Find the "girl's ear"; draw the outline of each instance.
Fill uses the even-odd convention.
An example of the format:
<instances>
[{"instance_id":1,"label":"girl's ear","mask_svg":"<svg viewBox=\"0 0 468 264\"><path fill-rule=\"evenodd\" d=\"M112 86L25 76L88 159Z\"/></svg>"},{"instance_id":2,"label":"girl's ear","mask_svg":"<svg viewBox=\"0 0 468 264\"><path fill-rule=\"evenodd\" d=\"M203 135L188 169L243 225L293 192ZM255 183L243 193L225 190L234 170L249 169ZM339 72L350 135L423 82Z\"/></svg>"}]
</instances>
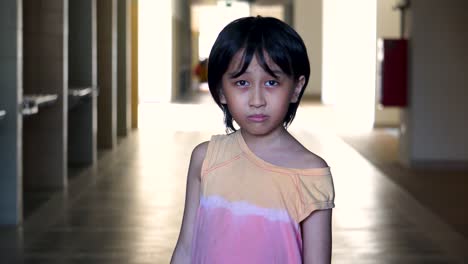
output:
<instances>
[{"instance_id":1,"label":"girl's ear","mask_svg":"<svg viewBox=\"0 0 468 264\"><path fill-rule=\"evenodd\" d=\"M219 90L219 96L221 104L227 104L225 96L222 88L220 89Z\"/></svg>"},{"instance_id":2,"label":"girl's ear","mask_svg":"<svg viewBox=\"0 0 468 264\"><path fill-rule=\"evenodd\" d=\"M296 83L295 84L294 90L291 99L290 103L297 103L300 94L302 90L305 83L305 78L302 74L298 79Z\"/></svg>"}]
</instances>

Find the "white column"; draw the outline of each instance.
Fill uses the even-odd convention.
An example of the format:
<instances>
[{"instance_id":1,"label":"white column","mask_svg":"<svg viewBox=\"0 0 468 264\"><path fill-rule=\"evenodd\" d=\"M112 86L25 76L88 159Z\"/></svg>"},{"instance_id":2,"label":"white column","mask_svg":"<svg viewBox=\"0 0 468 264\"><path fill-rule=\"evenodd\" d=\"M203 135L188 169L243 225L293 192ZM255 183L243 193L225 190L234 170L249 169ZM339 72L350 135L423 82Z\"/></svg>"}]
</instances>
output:
<instances>
[{"instance_id":1,"label":"white column","mask_svg":"<svg viewBox=\"0 0 468 264\"><path fill-rule=\"evenodd\" d=\"M340 120L341 129L352 130L371 130L374 120L375 96L376 50L376 0L353 1L325 0L323 4L323 83L322 98L325 103L334 105Z\"/></svg>"}]
</instances>

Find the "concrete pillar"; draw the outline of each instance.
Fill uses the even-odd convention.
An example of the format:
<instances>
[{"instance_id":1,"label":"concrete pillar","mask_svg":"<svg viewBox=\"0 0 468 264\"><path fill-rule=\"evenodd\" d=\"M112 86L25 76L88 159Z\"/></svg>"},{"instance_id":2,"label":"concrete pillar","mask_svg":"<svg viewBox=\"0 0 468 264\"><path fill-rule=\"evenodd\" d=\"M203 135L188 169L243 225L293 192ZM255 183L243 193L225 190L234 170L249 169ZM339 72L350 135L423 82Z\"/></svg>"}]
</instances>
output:
<instances>
[{"instance_id":1,"label":"concrete pillar","mask_svg":"<svg viewBox=\"0 0 468 264\"><path fill-rule=\"evenodd\" d=\"M98 52L98 85L99 89L98 104L98 146L101 148L113 148L117 142L117 0L99 0L97 3L97 32L98 38L97 42Z\"/></svg>"},{"instance_id":2,"label":"concrete pillar","mask_svg":"<svg viewBox=\"0 0 468 264\"><path fill-rule=\"evenodd\" d=\"M138 128L138 67L138 0L131 0L131 66L131 126L133 128Z\"/></svg>"},{"instance_id":3,"label":"concrete pillar","mask_svg":"<svg viewBox=\"0 0 468 264\"><path fill-rule=\"evenodd\" d=\"M294 0L293 10L289 10L289 12L285 12L286 19L290 19L289 15L293 14L293 25L296 31L300 34L304 41L308 52L310 62L311 70L308 86L304 93L304 97L315 97L320 98L322 91L322 61L323 55L322 44L323 36L322 32L323 24L323 0Z\"/></svg>"},{"instance_id":4,"label":"concrete pillar","mask_svg":"<svg viewBox=\"0 0 468 264\"><path fill-rule=\"evenodd\" d=\"M172 100L180 99L188 93L190 92L191 84L191 44L191 34L190 1L186 0L173 0L173 16L172 21L173 37L172 41L173 45L173 77L172 81L173 85Z\"/></svg>"},{"instance_id":5,"label":"concrete pillar","mask_svg":"<svg viewBox=\"0 0 468 264\"><path fill-rule=\"evenodd\" d=\"M131 45L131 4L130 0L118 0L118 13L117 18L118 22L118 37L117 35L118 42L117 47L118 51L117 88L118 93L117 100L117 132L119 136L126 136L130 130L131 124Z\"/></svg>"},{"instance_id":6,"label":"concrete pillar","mask_svg":"<svg viewBox=\"0 0 468 264\"><path fill-rule=\"evenodd\" d=\"M16 225L21 223L23 218L22 193L22 117L19 112L19 106L22 99L22 36L23 32L22 21L22 0L2 0L0 3L0 17L2 22L0 25L0 111L4 111L0 117L0 208L0 225Z\"/></svg>"},{"instance_id":7,"label":"concrete pillar","mask_svg":"<svg viewBox=\"0 0 468 264\"><path fill-rule=\"evenodd\" d=\"M284 21L289 24L289 25L294 26L294 5L293 1L286 2L288 3L283 4L284 10Z\"/></svg>"},{"instance_id":8,"label":"concrete pillar","mask_svg":"<svg viewBox=\"0 0 468 264\"><path fill-rule=\"evenodd\" d=\"M38 114L24 118L23 142L24 182L25 188L64 188L67 184L67 129L68 95L68 0L24 0L24 95L53 94L58 96L57 100L51 105L39 110Z\"/></svg>"},{"instance_id":9,"label":"concrete pillar","mask_svg":"<svg viewBox=\"0 0 468 264\"><path fill-rule=\"evenodd\" d=\"M72 89L69 98L70 100L68 130L68 163L72 166L91 165L96 161L97 156L97 55L96 0L69 0L69 62L69 87ZM91 93L84 96L76 95L74 97L72 91L84 91L89 88Z\"/></svg>"}]
</instances>

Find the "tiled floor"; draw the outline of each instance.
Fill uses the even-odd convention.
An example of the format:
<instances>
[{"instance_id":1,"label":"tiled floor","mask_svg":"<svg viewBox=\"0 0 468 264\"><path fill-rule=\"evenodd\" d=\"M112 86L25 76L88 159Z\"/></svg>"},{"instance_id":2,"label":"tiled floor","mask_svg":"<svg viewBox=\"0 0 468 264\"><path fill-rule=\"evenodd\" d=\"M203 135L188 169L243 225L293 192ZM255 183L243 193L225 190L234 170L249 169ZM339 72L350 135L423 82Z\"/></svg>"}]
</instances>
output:
<instances>
[{"instance_id":1,"label":"tiled floor","mask_svg":"<svg viewBox=\"0 0 468 264\"><path fill-rule=\"evenodd\" d=\"M411 170L401 165L398 159L398 137L396 129L378 129L368 133L362 133L358 135L343 135L341 138L360 153L390 179L409 192L417 200L427 207L465 237L468 238L468 209L467 205L468 199L468 172L463 170L448 169L422 168Z\"/></svg>"},{"instance_id":2,"label":"tiled floor","mask_svg":"<svg viewBox=\"0 0 468 264\"><path fill-rule=\"evenodd\" d=\"M67 191L54 194L50 200L32 213L21 228L0 228L0 263L168 263L178 235L184 200L186 171L191 150L198 143L224 131L220 111L210 104L194 105L176 105L156 104L141 106L141 128L122 140L115 150L102 153L98 164L73 179ZM332 168L337 196L333 222L333 263L468 263L467 240L396 184L381 170L367 160L333 133L330 125L332 120L323 116L330 114L327 108L309 105L300 111L290 130L309 148L325 158Z\"/></svg>"}]
</instances>

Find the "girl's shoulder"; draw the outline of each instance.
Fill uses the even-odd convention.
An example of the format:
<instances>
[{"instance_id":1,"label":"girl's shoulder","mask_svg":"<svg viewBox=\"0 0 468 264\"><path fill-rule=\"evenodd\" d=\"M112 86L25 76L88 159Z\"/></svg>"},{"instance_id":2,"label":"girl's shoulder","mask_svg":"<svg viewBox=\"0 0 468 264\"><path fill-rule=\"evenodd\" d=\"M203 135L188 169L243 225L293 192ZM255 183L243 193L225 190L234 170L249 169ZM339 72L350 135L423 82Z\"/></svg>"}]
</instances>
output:
<instances>
[{"instance_id":1,"label":"girl's shoulder","mask_svg":"<svg viewBox=\"0 0 468 264\"><path fill-rule=\"evenodd\" d=\"M325 160L322 157L311 151L295 139L291 144L284 148L284 153L283 157L285 157L289 163L293 163L291 165L297 168L306 169L328 168L329 166Z\"/></svg>"},{"instance_id":2,"label":"girl's shoulder","mask_svg":"<svg viewBox=\"0 0 468 264\"><path fill-rule=\"evenodd\" d=\"M329 166L325 160L320 156L316 154L304 147L304 150L300 152L302 153L299 155L303 158L301 160L305 163L303 164L307 166L310 168L325 168Z\"/></svg>"},{"instance_id":3,"label":"girl's shoulder","mask_svg":"<svg viewBox=\"0 0 468 264\"><path fill-rule=\"evenodd\" d=\"M204 159L205 159L209 143L209 141L205 141L197 145L193 150L191 156L191 164L195 165L193 166L201 167L202 164Z\"/></svg>"},{"instance_id":4,"label":"girl's shoulder","mask_svg":"<svg viewBox=\"0 0 468 264\"><path fill-rule=\"evenodd\" d=\"M193 150L192 155L201 156L205 156L209 145L210 141L206 141L199 143Z\"/></svg>"}]
</instances>

